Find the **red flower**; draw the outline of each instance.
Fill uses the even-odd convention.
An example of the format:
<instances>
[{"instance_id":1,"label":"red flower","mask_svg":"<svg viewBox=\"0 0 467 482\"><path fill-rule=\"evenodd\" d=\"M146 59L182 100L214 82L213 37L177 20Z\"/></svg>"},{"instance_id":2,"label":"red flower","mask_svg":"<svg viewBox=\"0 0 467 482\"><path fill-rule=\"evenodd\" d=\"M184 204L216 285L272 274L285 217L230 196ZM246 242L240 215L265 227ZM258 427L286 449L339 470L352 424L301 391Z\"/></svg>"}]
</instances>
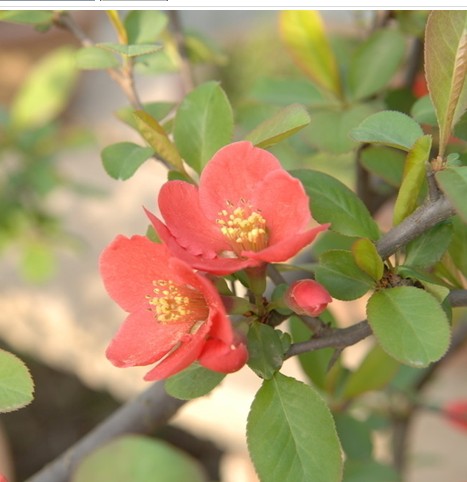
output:
<instances>
[{"instance_id":1,"label":"red flower","mask_svg":"<svg viewBox=\"0 0 467 482\"><path fill-rule=\"evenodd\" d=\"M324 287L314 280L307 279L295 282L289 287L285 294L284 298L287 305L291 310L300 315L317 316L323 312L332 300L331 296Z\"/></svg>"},{"instance_id":2,"label":"red flower","mask_svg":"<svg viewBox=\"0 0 467 482\"><path fill-rule=\"evenodd\" d=\"M101 274L106 288L110 295L129 315L112 341L106 351L107 358L117 367L143 366L159 362L144 378L151 381L166 378L184 369L197 359L206 368L225 373L236 371L243 366L247 358L246 348L235 336L221 300L214 286L204 277L195 273L187 264L171 255L165 246L154 243L142 236L134 236L130 239L119 235L103 252L100 261Z\"/></svg>"},{"instance_id":3,"label":"red flower","mask_svg":"<svg viewBox=\"0 0 467 482\"><path fill-rule=\"evenodd\" d=\"M467 430L467 400L459 400L457 401L453 401L446 404L442 407L442 412L454 426L463 430Z\"/></svg>"},{"instance_id":4,"label":"red flower","mask_svg":"<svg viewBox=\"0 0 467 482\"><path fill-rule=\"evenodd\" d=\"M256 267L268 262L279 262L289 259L305 246L312 242L318 233L326 229L329 225L320 225L311 229L306 229L311 220L309 200L300 181L288 174L272 154L247 142L237 142L224 147L214 155L201 174L199 188L189 183L181 181L169 181L161 189L158 202L165 224L149 212L147 213L160 237L174 254L195 268L216 274L228 274L249 267Z\"/></svg>"}]
</instances>

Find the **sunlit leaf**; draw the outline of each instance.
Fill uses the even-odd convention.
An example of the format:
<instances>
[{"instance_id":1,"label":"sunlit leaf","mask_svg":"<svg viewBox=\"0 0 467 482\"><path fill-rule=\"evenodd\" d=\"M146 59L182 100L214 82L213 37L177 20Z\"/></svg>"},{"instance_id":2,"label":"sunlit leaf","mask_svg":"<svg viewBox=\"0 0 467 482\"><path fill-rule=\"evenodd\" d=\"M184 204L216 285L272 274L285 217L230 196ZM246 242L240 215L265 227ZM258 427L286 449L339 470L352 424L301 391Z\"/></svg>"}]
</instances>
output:
<instances>
[{"instance_id":1,"label":"sunlit leaf","mask_svg":"<svg viewBox=\"0 0 467 482\"><path fill-rule=\"evenodd\" d=\"M318 11L308 10L287 10L280 13L280 31L282 39L296 63L305 73L321 87L331 92L338 97L341 95L341 87L337 63L326 36L323 23L320 15Z\"/></svg>"},{"instance_id":2,"label":"sunlit leaf","mask_svg":"<svg viewBox=\"0 0 467 482\"><path fill-rule=\"evenodd\" d=\"M316 280L327 288L332 297L342 300L351 300L356 299L362 296L368 291L373 288L375 284L372 278L360 269L355 262L351 252L343 250L330 250L321 255L319 259L319 263L315 269Z\"/></svg>"},{"instance_id":3,"label":"sunlit leaf","mask_svg":"<svg viewBox=\"0 0 467 482\"><path fill-rule=\"evenodd\" d=\"M113 53L107 50L92 46L94 47L87 47L79 49L76 53L75 58L77 67L84 70L97 70L119 67L119 62Z\"/></svg>"},{"instance_id":4,"label":"sunlit leaf","mask_svg":"<svg viewBox=\"0 0 467 482\"><path fill-rule=\"evenodd\" d=\"M14 411L27 405L33 400L34 384L28 369L22 361L13 354L0 349L0 413Z\"/></svg>"},{"instance_id":5,"label":"sunlit leaf","mask_svg":"<svg viewBox=\"0 0 467 482\"><path fill-rule=\"evenodd\" d=\"M312 388L296 380L277 373L272 379L264 381L254 400L248 417L247 430L247 438L250 455L261 480L269 482L340 482L342 475L342 461L340 445L331 413L323 400Z\"/></svg>"},{"instance_id":6,"label":"sunlit leaf","mask_svg":"<svg viewBox=\"0 0 467 482\"><path fill-rule=\"evenodd\" d=\"M259 376L265 379L270 379L274 374L282 366L283 360L283 348L280 335L278 331L271 327L262 323L254 322L250 327L248 334L248 354L249 352L248 366Z\"/></svg>"},{"instance_id":7,"label":"sunlit leaf","mask_svg":"<svg viewBox=\"0 0 467 482\"><path fill-rule=\"evenodd\" d=\"M173 132L176 145L183 159L196 171L200 172L209 159L222 147L231 141L233 133L233 113L228 99L224 91L217 82L208 82L199 86L183 99L176 113Z\"/></svg>"},{"instance_id":8,"label":"sunlit leaf","mask_svg":"<svg viewBox=\"0 0 467 482\"><path fill-rule=\"evenodd\" d=\"M356 128L350 132L350 136L357 141L367 143L373 143L386 145L408 151L412 148L416 140L424 134L419 124L408 116L402 113L394 111L382 111L368 117Z\"/></svg>"},{"instance_id":9,"label":"sunlit leaf","mask_svg":"<svg viewBox=\"0 0 467 482\"><path fill-rule=\"evenodd\" d=\"M431 13L427 21L425 39L425 73L431 98L436 111L440 132L439 153L442 158L450 136L452 127L464 112L467 107L467 83L465 82L467 70L467 10L438 10Z\"/></svg>"},{"instance_id":10,"label":"sunlit leaf","mask_svg":"<svg viewBox=\"0 0 467 482\"><path fill-rule=\"evenodd\" d=\"M424 367L441 358L448 349L450 341L450 330L446 315L438 301L432 295L421 289L410 286L401 286L379 291L373 294L367 305L367 312L368 320L378 341L386 352L400 362L417 367Z\"/></svg>"},{"instance_id":11,"label":"sunlit leaf","mask_svg":"<svg viewBox=\"0 0 467 482\"><path fill-rule=\"evenodd\" d=\"M158 39L161 33L167 25L168 21L167 15L163 12L156 10L133 10L128 13L124 20L124 24L127 34L129 44L142 44L154 42Z\"/></svg>"},{"instance_id":12,"label":"sunlit leaf","mask_svg":"<svg viewBox=\"0 0 467 482\"><path fill-rule=\"evenodd\" d=\"M162 47L161 45L151 44L133 44L125 45L127 44L109 43L97 43L96 47L115 53L123 55L127 57L134 57L154 53L159 51Z\"/></svg>"},{"instance_id":13,"label":"sunlit leaf","mask_svg":"<svg viewBox=\"0 0 467 482\"><path fill-rule=\"evenodd\" d=\"M165 382L165 388L168 394L178 399L187 400L203 396L212 391L215 387L221 383L225 376L225 374L215 372L203 367L196 363L193 363L192 365L175 375L169 378Z\"/></svg>"},{"instance_id":14,"label":"sunlit leaf","mask_svg":"<svg viewBox=\"0 0 467 482\"><path fill-rule=\"evenodd\" d=\"M352 246L352 253L358 267L376 281L378 281L382 278L384 271L384 264L377 251L375 244L366 238L359 238Z\"/></svg>"},{"instance_id":15,"label":"sunlit leaf","mask_svg":"<svg viewBox=\"0 0 467 482\"><path fill-rule=\"evenodd\" d=\"M149 145L156 153L159 156L178 171L184 173L185 171L184 164L176 147L169 138L166 132L156 119L146 112L142 111L134 111L134 116L137 129Z\"/></svg>"},{"instance_id":16,"label":"sunlit leaf","mask_svg":"<svg viewBox=\"0 0 467 482\"><path fill-rule=\"evenodd\" d=\"M154 154L153 148L147 147L142 147L130 142L120 142L106 147L102 150L101 155L104 167L106 171L112 178L117 179L125 180L130 178L142 164Z\"/></svg>"},{"instance_id":17,"label":"sunlit leaf","mask_svg":"<svg viewBox=\"0 0 467 482\"><path fill-rule=\"evenodd\" d=\"M321 172L309 170L295 170L290 173L299 179L303 184L307 193L310 198L310 206L314 219L321 223L331 223L331 229L337 232L348 236L365 237L374 240L378 239L379 235L379 228L363 203L356 194L335 178Z\"/></svg>"},{"instance_id":18,"label":"sunlit leaf","mask_svg":"<svg viewBox=\"0 0 467 482\"><path fill-rule=\"evenodd\" d=\"M299 131L310 123L310 118L306 110L300 104L293 104L283 109L275 115L262 123L251 132L246 135L245 139L250 141L258 147L265 148L275 144Z\"/></svg>"},{"instance_id":19,"label":"sunlit leaf","mask_svg":"<svg viewBox=\"0 0 467 482\"><path fill-rule=\"evenodd\" d=\"M425 135L417 140L408 153L405 164L402 182L395 204L393 218L393 223L397 225L410 214L415 210L418 204L418 197L425 179L426 169L426 164L429 159L432 141L431 136Z\"/></svg>"},{"instance_id":20,"label":"sunlit leaf","mask_svg":"<svg viewBox=\"0 0 467 482\"><path fill-rule=\"evenodd\" d=\"M14 23L39 25L40 24L51 23L53 19L54 13L53 11L33 10L21 10L17 11L13 10L5 10L0 12L0 21L5 21Z\"/></svg>"}]
</instances>

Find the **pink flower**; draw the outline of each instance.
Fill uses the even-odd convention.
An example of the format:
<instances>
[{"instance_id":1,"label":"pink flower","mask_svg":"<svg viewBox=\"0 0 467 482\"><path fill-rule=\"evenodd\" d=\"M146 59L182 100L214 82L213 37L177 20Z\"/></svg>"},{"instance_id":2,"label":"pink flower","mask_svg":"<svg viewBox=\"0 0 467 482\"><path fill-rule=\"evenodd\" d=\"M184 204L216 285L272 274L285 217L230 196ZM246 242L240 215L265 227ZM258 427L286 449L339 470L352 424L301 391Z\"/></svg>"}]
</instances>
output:
<instances>
[{"instance_id":1,"label":"pink flower","mask_svg":"<svg viewBox=\"0 0 467 482\"><path fill-rule=\"evenodd\" d=\"M442 407L442 412L453 425L462 430L467 431L467 400L456 400L458 401L453 401L446 404Z\"/></svg>"},{"instance_id":2,"label":"pink flower","mask_svg":"<svg viewBox=\"0 0 467 482\"><path fill-rule=\"evenodd\" d=\"M220 298L214 286L204 277L194 272L187 264L170 254L166 246L154 243L142 236L134 236L130 239L119 235L103 252L100 261L100 269L104 284L110 295L129 315L112 341L106 351L107 358L117 367L142 366L158 363L144 378L149 381L163 379L183 370L196 360L206 367L218 372L227 373L238 370L246 363L247 353L245 346L235 335Z\"/></svg>"},{"instance_id":3,"label":"pink flower","mask_svg":"<svg viewBox=\"0 0 467 482\"><path fill-rule=\"evenodd\" d=\"M0 473L0 482L8 482L8 480L4 475Z\"/></svg>"},{"instance_id":4,"label":"pink flower","mask_svg":"<svg viewBox=\"0 0 467 482\"><path fill-rule=\"evenodd\" d=\"M287 306L297 314L315 317L322 313L330 302L332 302L332 298L326 289L316 281L309 279L296 281L289 287L284 296Z\"/></svg>"},{"instance_id":5,"label":"pink flower","mask_svg":"<svg viewBox=\"0 0 467 482\"><path fill-rule=\"evenodd\" d=\"M318 233L327 229L328 225L320 225L311 229L306 229L312 219L309 206L309 200L301 183L286 172L275 157L267 151L256 147L248 142L238 142L229 145L218 151L203 170L198 187L183 181L169 181L161 189L158 201L161 214L165 224L152 214L147 212L159 236L175 255L197 269L216 274L227 274L249 267L256 267L268 262L281 262L289 259L305 246L312 242Z\"/></svg>"}]
</instances>

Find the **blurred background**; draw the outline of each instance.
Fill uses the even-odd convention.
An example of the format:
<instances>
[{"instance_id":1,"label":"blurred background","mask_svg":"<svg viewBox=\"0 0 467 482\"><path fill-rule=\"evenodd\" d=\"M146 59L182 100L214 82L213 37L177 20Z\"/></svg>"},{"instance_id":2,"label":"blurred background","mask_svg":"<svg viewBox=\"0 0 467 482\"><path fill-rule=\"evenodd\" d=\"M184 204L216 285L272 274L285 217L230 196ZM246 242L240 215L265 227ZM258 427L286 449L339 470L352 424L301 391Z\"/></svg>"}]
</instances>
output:
<instances>
[{"instance_id":1,"label":"blurred background","mask_svg":"<svg viewBox=\"0 0 467 482\"><path fill-rule=\"evenodd\" d=\"M100 151L109 144L124 141L140 142L140 137L114 114L129 104L123 93L104 71L77 72L73 65L72 51L80 46L70 33L54 28L44 33L29 25L0 22L0 346L16 353L28 364L36 384L36 400L21 411L0 416L3 443L0 471L10 474L10 482L24 480L111 413L117 406L146 387L141 378L147 369L115 369L106 359L103 352L125 315L104 292L98 273L99 253L117 235L145 234L148 224L142 208L157 211L156 196L167 175L164 168L155 162L145 162L132 178L124 182L111 179L102 165ZM268 105L258 106L259 86L264 77L294 73L294 67L278 37L278 19L275 11L180 11L179 20L191 34L191 53L198 58L194 72L197 82L213 78L221 82L236 110L238 126L237 138L270 114ZM248 458L245 439L245 423L251 401L261 382L247 367L226 379L210 396L186 404L162 436L188 449L200 460L211 460L212 480L227 482L253 482L257 480ZM410 461L407 482L467 481L467 435L450 426L435 413L420 412L413 421L409 438ZM175 103L185 94L183 82L168 58L160 58L137 77L137 88L143 101ZM351 147L323 156L307 154L299 139L292 149L287 145L276 150L285 167L298 166L312 158L313 168L328 171L351 186L355 183ZM453 399L467 398L466 368L467 353L464 349L443 368L426 388L429 398L440 403ZM322 12L328 33L340 35L341 54L382 12ZM104 11L75 11L70 15L94 42L116 40ZM335 303L331 307L342 322L351 324L365 317L362 303ZM349 367L362 357L365 346L364 342L344 353ZM298 363L290 359L283 371L302 378ZM385 458L384 437L380 439L381 457ZM384 209L378 216L385 225ZM61 81L50 84L55 75Z\"/></svg>"}]
</instances>

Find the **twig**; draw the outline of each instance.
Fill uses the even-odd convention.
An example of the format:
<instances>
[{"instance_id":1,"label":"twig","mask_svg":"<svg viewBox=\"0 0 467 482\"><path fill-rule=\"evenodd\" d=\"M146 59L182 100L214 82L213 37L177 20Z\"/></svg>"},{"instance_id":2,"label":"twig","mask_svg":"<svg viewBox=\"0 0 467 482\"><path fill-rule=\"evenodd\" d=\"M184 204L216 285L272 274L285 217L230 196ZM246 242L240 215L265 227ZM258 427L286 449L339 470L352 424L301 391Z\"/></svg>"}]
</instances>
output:
<instances>
[{"instance_id":1,"label":"twig","mask_svg":"<svg viewBox=\"0 0 467 482\"><path fill-rule=\"evenodd\" d=\"M72 472L83 458L97 448L117 436L128 433L150 434L168 421L185 402L174 398L166 394L163 383L155 383L133 400L128 402L115 412L83 438L52 462L27 480L26 482L67 482L70 478Z\"/></svg>"},{"instance_id":2,"label":"twig","mask_svg":"<svg viewBox=\"0 0 467 482\"><path fill-rule=\"evenodd\" d=\"M388 232L377 242L376 247L382 259L387 258L411 241L419 236L440 222L445 220L455 214L455 210L449 201L445 197L441 197L434 202L430 202L420 206L417 210Z\"/></svg>"},{"instance_id":3,"label":"twig","mask_svg":"<svg viewBox=\"0 0 467 482\"><path fill-rule=\"evenodd\" d=\"M452 290L448 296L448 300L451 306L454 307L458 307L467 306L467 290L459 289L457 290Z\"/></svg>"},{"instance_id":4,"label":"twig","mask_svg":"<svg viewBox=\"0 0 467 482\"><path fill-rule=\"evenodd\" d=\"M132 62L129 60L121 70L112 68L106 69L109 75L120 87L128 99L133 108L137 110L142 110L143 108L134 85ZM83 47L91 47L95 45L94 43L67 12L60 12L54 19L54 24L58 27L67 30L80 42Z\"/></svg>"},{"instance_id":5,"label":"twig","mask_svg":"<svg viewBox=\"0 0 467 482\"><path fill-rule=\"evenodd\" d=\"M168 12L176 48L180 58L180 74L183 84L185 93L189 92L194 88L195 84L194 78L190 62L189 62L183 30L178 11L174 10Z\"/></svg>"},{"instance_id":6,"label":"twig","mask_svg":"<svg viewBox=\"0 0 467 482\"><path fill-rule=\"evenodd\" d=\"M311 339L307 341L293 344L284 357L287 358L303 353L315 351L324 348L338 348L350 346L364 339L372 334L371 328L366 320L365 320L346 328L333 330L330 334L320 337Z\"/></svg>"}]
</instances>

